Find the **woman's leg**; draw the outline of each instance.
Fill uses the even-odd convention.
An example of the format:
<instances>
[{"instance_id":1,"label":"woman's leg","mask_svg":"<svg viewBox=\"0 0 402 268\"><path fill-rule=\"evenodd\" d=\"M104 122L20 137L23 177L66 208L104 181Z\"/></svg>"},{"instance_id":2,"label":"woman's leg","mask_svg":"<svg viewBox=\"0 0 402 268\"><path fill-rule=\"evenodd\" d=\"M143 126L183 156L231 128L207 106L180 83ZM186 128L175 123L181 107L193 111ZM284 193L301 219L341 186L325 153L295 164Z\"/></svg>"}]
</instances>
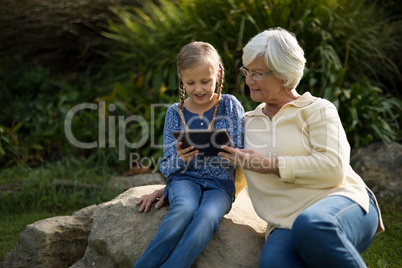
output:
<instances>
[{"instance_id":1,"label":"woman's leg","mask_svg":"<svg viewBox=\"0 0 402 268\"><path fill-rule=\"evenodd\" d=\"M302 260L299 255L294 248L293 243L292 235L292 231L287 229L281 229L277 228L272 231L268 237L264 245L261 253L260 262L260 267L263 268L267 267L278 268L305 268L307 267Z\"/></svg>"},{"instance_id":2,"label":"woman's leg","mask_svg":"<svg viewBox=\"0 0 402 268\"><path fill-rule=\"evenodd\" d=\"M167 268L179 268L190 267L212 237L213 234L218 230L220 222L223 216L228 213L231 207L232 201L228 194L218 187L209 183L205 183L203 187L203 192L199 208L193 218L179 242L167 260L162 267Z\"/></svg>"},{"instance_id":3,"label":"woman's leg","mask_svg":"<svg viewBox=\"0 0 402 268\"><path fill-rule=\"evenodd\" d=\"M370 194L370 202L369 213L367 213L357 204L353 201L343 196L334 196L328 197L318 202L307 209L299 215L294 224L292 229L294 245L304 262L310 267L340 267L344 268L351 267L367 267L360 255L363 251L367 249L373 240L377 229L378 221L378 211L374 201Z\"/></svg>"},{"instance_id":4,"label":"woman's leg","mask_svg":"<svg viewBox=\"0 0 402 268\"><path fill-rule=\"evenodd\" d=\"M168 257L177 244L193 217L195 212L198 208L201 195L201 186L191 181L184 180L172 182L168 189L168 194L170 206L169 211L166 216L154 237L141 257L135 264L134 267L144 268L145 267L157 267L159 268Z\"/></svg>"}]
</instances>

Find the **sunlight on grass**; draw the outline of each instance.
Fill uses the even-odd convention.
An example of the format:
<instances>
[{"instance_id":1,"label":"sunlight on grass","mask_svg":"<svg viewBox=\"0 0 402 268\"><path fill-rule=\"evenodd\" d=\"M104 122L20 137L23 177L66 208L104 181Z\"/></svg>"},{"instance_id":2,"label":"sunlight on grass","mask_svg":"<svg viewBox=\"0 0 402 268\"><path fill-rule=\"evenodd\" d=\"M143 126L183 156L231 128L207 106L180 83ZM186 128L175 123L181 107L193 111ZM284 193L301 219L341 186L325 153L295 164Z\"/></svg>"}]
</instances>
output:
<instances>
[{"instance_id":1,"label":"sunlight on grass","mask_svg":"<svg viewBox=\"0 0 402 268\"><path fill-rule=\"evenodd\" d=\"M386 231L377 235L369 249L365 252L362 255L369 268L397 268L402 267L402 208L391 201L387 203L381 203L380 207L382 211L382 214Z\"/></svg>"}]
</instances>

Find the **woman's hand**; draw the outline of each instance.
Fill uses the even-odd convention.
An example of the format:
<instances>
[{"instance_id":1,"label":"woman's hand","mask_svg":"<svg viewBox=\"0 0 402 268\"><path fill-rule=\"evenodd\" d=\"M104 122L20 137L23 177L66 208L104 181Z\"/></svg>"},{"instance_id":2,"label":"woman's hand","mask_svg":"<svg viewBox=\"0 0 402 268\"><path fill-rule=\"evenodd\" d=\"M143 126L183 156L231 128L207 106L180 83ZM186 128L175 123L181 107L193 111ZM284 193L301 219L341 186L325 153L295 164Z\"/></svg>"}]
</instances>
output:
<instances>
[{"instance_id":1,"label":"woman's hand","mask_svg":"<svg viewBox=\"0 0 402 268\"><path fill-rule=\"evenodd\" d=\"M152 204L155 200L159 200L158 201L155 205L155 209L159 209L161 207L166 203L163 199L164 199L164 189L166 188L160 188L162 189L156 190L151 194L147 195L142 195L140 199L136 202L136 205L141 205L139 212L148 212Z\"/></svg>"},{"instance_id":2,"label":"woman's hand","mask_svg":"<svg viewBox=\"0 0 402 268\"><path fill-rule=\"evenodd\" d=\"M184 163L188 163L189 162L197 155L199 151L198 150L194 150L195 147L194 146L190 146L184 149L181 148L182 143L181 141L177 144L176 148L178 156L181 158Z\"/></svg>"},{"instance_id":3,"label":"woman's hand","mask_svg":"<svg viewBox=\"0 0 402 268\"><path fill-rule=\"evenodd\" d=\"M277 158L268 158L254 150L246 149L239 149L227 146L220 147L227 152L220 152L218 155L230 162L244 169L260 173L269 174L275 174L279 176L279 171L277 162L278 162Z\"/></svg>"}]
</instances>

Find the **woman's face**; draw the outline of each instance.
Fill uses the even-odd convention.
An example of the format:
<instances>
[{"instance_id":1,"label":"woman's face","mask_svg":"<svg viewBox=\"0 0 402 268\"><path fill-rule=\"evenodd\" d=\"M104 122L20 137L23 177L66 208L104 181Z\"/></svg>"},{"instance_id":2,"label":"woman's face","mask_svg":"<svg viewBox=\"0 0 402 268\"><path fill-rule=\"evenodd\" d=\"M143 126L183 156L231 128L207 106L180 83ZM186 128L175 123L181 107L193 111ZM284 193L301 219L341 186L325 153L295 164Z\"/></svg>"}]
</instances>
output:
<instances>
[{"instance_id":1,"label":"woman's face","mask_svg":"<svg viewBox=\"0 0 402 268\"><path fill-rule=\"evenodd\" d=\"M199 106L193 108L200 108L211 105L211 102L215 102L214 94L217 80L218 76L218 72L213 67L211 63L206 61L200 63L195 66L181 71L181 78L183 82L186 92L189 97L189 104L192 106Z\"/></svg>"},{"instance_id":2,"label":"woman's face","mask_svg":"<svg viewBox=\"0 0 402 268\"><path fill-rule=\"evenodd\" d=\"M279 79L272 73L265 76L263 76L261 80L256 80L252 79L250 75L246 77L246 84L249 86L251 99L257 102L263 102L267 103L274 102L279 99L286 91L282 85L283 81ZM253 62L246 66L244 66L249 72L253 72L261 74L261 75L271 71L267 66L263 58L258 56Z\"/></svg>"}]
</instances>

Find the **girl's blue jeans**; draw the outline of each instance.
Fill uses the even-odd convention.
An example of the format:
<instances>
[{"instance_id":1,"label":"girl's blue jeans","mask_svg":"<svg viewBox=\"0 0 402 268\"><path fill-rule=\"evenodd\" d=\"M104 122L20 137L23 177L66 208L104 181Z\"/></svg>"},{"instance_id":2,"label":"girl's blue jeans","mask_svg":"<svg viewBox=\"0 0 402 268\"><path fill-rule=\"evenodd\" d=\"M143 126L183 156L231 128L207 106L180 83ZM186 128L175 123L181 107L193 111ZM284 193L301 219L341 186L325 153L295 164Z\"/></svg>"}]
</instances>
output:
<instances>
[{"instance_id":1,"label":"girl's blue jeans","mask_svg":"<svg viewBox=\"0 0 402 268\"><path fill-rule=\"evenodd\" d=\"M168 195L170 206L169 211L158 230L156 234L143 254L134 266L135 268L154 267L176 268L185 267L190 267L191 265L204 248L213 235L218 229L221 219L231 208L232 201L229 195L217 186L211 183L200 183L195 181L185 180L173 181L169 186L168 191Z\"/></svg>"},{"instance_id":2,"label":"girl's blue jeans","mask_svg":"<svg viewBox=\"0 0 402 268\"><path fill-rule=\"evenodd\" d=\"M268 237L262 250L260 262L260 267L288 268L309 267L343 268L354 267L366 267L366 266L360 254L368 248L373 240L377 229L379 217L378 210L373 198L370 193L370 203L369 212L367 213L355 202L343 196L331 196L324 199L311 206L301 213L295 221L291 230L285 229L275 229Z\"/></svg>"}]
</instances>

